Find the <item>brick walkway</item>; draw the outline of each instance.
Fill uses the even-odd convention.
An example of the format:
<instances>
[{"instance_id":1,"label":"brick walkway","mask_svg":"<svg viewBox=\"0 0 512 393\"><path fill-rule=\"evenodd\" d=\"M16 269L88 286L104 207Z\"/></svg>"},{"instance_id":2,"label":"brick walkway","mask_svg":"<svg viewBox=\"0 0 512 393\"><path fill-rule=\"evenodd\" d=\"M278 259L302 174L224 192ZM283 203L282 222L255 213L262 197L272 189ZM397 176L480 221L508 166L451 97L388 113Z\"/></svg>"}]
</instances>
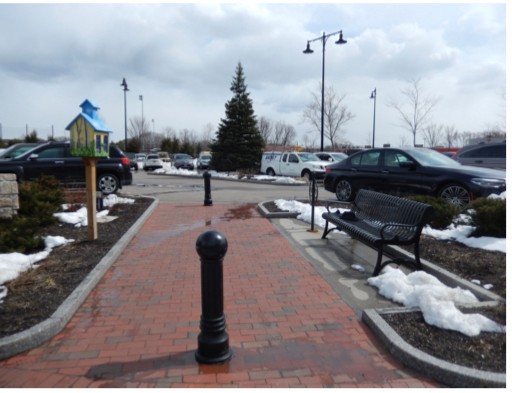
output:
<instances>
[{"instance_id":1,"label":"brick walkway","mask_svg":"<svg viewBox=\"0 0 512 393\"><path fill-rule=\"evenodd\" d=\"M248 387L438 387L436 383L404 367L390 356L371 332L304 258L300 255L268 220L259 216L254 206L215 205L207 207L189 204L161 203L66 327L59 335L37 348L0 362L0 386L29 388L82 387ZM195 249L197 237L207 230L217 230L224 234L228 242L228 251L224 260L224 306L230 347L234 355L228 362L218 365L198 364L195 359L201 309L200 261Z\"/></svg>"}]
</instances>

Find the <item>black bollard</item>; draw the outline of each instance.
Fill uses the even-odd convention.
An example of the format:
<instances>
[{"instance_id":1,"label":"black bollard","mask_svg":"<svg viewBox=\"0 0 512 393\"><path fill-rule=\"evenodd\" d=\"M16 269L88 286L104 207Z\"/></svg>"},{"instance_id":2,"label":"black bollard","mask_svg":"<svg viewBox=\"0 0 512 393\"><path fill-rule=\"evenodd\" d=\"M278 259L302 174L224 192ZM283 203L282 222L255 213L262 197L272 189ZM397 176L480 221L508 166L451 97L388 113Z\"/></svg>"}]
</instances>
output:
<instances>
[{"instance_id":1,"label":"black bollard","mask_svg":"<svg viewBox=\"0 0 512 393\"><path fill-rule=\"evenodd\" d=\"M205 196L204 202L204 206L211 206L212 204L211 191L211 187L210 183L211 175L207 170L203 175L204 180Z\"/></svg>"},{"instance_id":2,"label":"black bollard","mask_svg":"<svg viewBox=\"0 0 512 393\"><path fill-rule=\"evenodd\" d=\"M310 232L317 232L314 221L315 217L315 203L318 197L318 190L316 180L316 173L314 172L310 175L309 192L309 196L311 203L311 227L309 231Z\"/></svg>"},{"instance_id":3,"label":"black bollard","mask_svg":"<svg viewBox=\"0 0 512 393\"><path fill-rule=\"evenodd\" d=\"M220 233L216 231L207 231L198 237L196 244L196 250L200 257L201 261L201 288L202 310L200 321L200 333L198 337L198 348L195 354L196 360L200 363L205 363L209 364L225 362L231 358L232 353L229 347L229 339L226 329L226 323L223 308L223 259L227 251L228 245L226 238Z\"/></svg>"},{"instance_id":4,"label":"black bollard","mask_svg":"<svg viewBox=\"0 0 512 393\"><path fill-rule=\"evenodd\" d=\"M104 208L103 193L100 191L96 191L96 209L97 211L101 211L105 209Z\"/></svg>"}]
</instances>

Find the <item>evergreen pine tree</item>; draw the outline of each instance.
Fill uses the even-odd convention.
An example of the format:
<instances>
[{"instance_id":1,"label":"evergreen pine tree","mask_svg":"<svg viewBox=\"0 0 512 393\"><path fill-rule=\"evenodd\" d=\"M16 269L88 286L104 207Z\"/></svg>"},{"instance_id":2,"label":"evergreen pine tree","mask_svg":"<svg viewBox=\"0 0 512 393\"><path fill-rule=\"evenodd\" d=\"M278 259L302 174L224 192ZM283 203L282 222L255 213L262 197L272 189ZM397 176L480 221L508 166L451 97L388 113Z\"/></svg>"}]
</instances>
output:
<instances>
[{"instance_id":1,"label":"evergreen pine tree","mask_svg":"<svg viewBox=\"0 0 512 393\"><path fill-rule=\"evenodd\" d=\"M233 93L233 97L225 104L225 118L221 120L215 139L211 146L212 154L211 167L219 171L232 171L250 169L256 168L259 164L264 146L264 141L257 126L257 121L247 89L241 63L238 63L233 81L230 89Z\"/></svg>"}]
</instances>

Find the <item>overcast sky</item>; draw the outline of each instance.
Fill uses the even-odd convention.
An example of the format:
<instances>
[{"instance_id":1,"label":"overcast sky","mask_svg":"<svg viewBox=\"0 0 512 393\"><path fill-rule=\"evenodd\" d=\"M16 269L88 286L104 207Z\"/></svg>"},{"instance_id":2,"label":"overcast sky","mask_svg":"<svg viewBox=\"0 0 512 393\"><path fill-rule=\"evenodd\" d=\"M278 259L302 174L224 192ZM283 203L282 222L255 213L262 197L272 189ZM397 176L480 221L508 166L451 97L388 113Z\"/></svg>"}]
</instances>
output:
<instances>
[{"instance_id":1,"label":"overcast sky","mask_svg":"<svg viewBox=\"0 0 512 393\"><path fill-rule=\"evenodd\" d=\"M411 79L421 79L424 97L440 98L431 118L432 123L454 127L460 131L478 132L496 126L505 127L506 33L506 5L502 4L307 4L117 4L0 4L0 121L4 138L24 136L27 124L29 132L36 128L40 137L46 138L54 127L54 136L66 136L65 128L80 111L79 105L88 97L100 107L100 115L114 132L113 141L124 140L124 101L121 83L125 77L128 85L127 100L128 120L143 115L158 133L171 126L176 131L189 128L201 136L209 123L216 132L220 120L225 114L225 103L233 96L230 87L237 63L241 62L256 116L284 122L296 128L298 144L312 127L302 120L303 111L311 99L311 92L319 90L322 73L322 41L311 42L312 55L302 54L308 40L342 30L347 45L335 45L338 36L329 37L325 46L325 87L332 86L355 118L344 126L344 139L358 145L371 143L374 102L369 96L377 88L375 146L388 143L399 147L405 136L412 145L412 134L399 126L398 112L389 106L390 102L406 103L402 91ZM308 135L320 145L320 137L317 131Z\"/></svg>"}]
</instances>

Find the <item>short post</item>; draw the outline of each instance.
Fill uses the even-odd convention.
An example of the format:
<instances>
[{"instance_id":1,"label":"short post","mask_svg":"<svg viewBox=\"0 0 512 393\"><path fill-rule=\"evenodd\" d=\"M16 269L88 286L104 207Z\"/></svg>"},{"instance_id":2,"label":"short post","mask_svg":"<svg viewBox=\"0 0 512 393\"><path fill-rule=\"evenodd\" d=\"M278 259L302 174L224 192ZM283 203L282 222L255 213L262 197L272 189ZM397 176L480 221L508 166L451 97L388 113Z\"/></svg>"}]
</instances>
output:
<instances>
[{"instance_id":1,"label":"short post","mask_svg":"<svg viewBox=\"0 0 512 393\"><path fill-rule=\"evenodd\" d=\"M202 310L200 321L200 333L198 337L198 348L195 354L195 358L200 363L212 364L225 362L231 358L232 353L229 347L229 339L226 329L226 323L223 308L223 260L228 248L228 244L226 239L220 232L214 231L207 231L198 237L196 244L196 250L200 257L201 261L201 288Z\"/></svg>"},{"instance_id":2,"label":"short post","mask_svg":"<svg viewBox=\"0 0 512 393\"><path fill-rule=\"evenodd\" d=\"M211 191L211 186L210 182L211 178L211 174L207 171L206 170L203 174L204 182L205 195L204 202L204 206L211 206L212 204Z\"/></svg>"},{"instance_id":3,"label":"short post","mask_svg":"<svg viewBox=\"0 0 512 393\"><path fill-rule=\"evenodd\" d=\"M314 220L315 216L315 202L318 197L318 191L316 181L316 174L314 171L310 176L309 191L309 195L311 203L311 227L309 231L310 232L318 232L315 228Z\"/></svg>"},{"instance_id":4,"label":"short post","mask_svg":"<svg viewBox=\"0 0 512 393\"><path fill-rule=\"evenodd\" d=\"M100 191L96 191L96 207L97 211L101 211L105 209L104 208L103 193Z\"/></svg>"}]
</instances>

